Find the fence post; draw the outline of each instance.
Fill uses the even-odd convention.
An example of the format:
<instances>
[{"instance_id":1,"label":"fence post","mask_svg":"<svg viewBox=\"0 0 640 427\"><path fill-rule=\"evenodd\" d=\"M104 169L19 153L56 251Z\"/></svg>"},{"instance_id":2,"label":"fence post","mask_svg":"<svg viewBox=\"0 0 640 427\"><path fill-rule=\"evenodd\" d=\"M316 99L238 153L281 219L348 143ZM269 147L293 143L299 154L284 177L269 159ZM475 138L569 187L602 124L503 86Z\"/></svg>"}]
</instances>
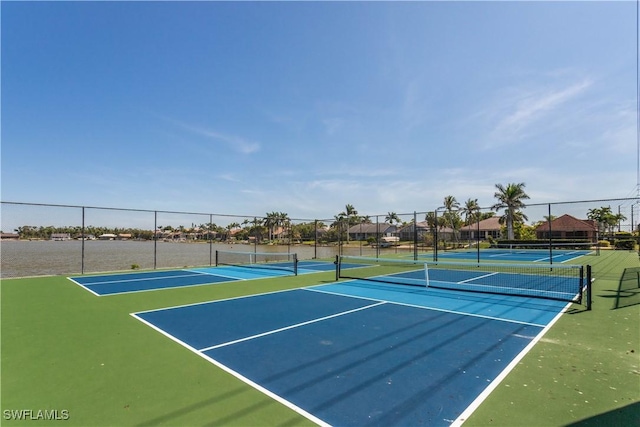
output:
<instances>
[{"instance_id":1,"label":"fence post","mask_svg":"<svg viewBox=\"0 0 640 427\"><path fill-rule=\"evenodd\" d=\"M154 270L156 269L157 265L157 236L158 238L157 229L157 211L154 211L154 261L153 266Z\"/></svg>"},{"instance_id":2,"label":"fence post","mask_svg":"<svg viewBox=\"0 0 640 427\"><path fill-rule=\"evenodd\" d=\"M586 304L587 310L591 310L592 306L592 270L591 265L587 265L587 278L586 299Z\"/></svg>"},{"instance_id":3,"label":"fence post","mask_svg":"<svg viewBox=\"0 0 640 427\"><path fill-rule=\"evenodd\" d=\"M81 240L81 274L84 274L85 248L85 208L83 205L82 210L82 219Z\"/></svg>"},{"instance_id":4,"label":"fence post","mask_svg":"<svg viewBox=\"0 0 640 427\"><path fill-rule=\"evenodd\" d=\"M550 264L553 264L553 256L552 247L553 243L552 238L552 224L551 209L551 205L549 202L548 207L548 215L549 235L549 254Z\"/></svg>"}]
</instances>

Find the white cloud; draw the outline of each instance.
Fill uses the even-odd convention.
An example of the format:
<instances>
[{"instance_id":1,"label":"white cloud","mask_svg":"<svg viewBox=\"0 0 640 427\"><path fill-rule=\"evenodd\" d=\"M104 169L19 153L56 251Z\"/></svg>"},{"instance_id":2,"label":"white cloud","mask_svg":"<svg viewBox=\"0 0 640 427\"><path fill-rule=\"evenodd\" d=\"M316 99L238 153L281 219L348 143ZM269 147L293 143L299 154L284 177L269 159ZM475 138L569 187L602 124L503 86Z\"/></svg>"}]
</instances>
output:
<instances>
[{"instance_id":1,"label":"white cloud","mask_svg":"<svg viewBox=\"0 0 640 427\"><path fill-rule=\"evenodd\" d=\"M227 173L225 174L221 174L217 176L220 179L225 181L234 182L240 182L242 181L235 176L231 174Z\"/></svg>"},{"instance_id":2,"label":"white cloud","mask_svg":"<svg viewBox=\"0 0 640 427\"><path fill-rule=\"evenodd\" d=\"M259 151L261 147L259 143L234 135L225 134L217 131L196 126L173 120L170 121L189 131L205 137L225 143L236 151L245 154L251 154Z\"/></svg>"},{"instance_id":3,"label":"white cloud","mask_svg":"<svg viewBox=\"0 0 640 427\"><path fill-rule=\"evenodd\" d=\"M603 143L599 145L605 147L611 153L628 155L632 153L636 154L637 146L637 128L636 117L637 111L632 107L617 111L613 113L610 119L610 126L604 130L601 137Z\"/></svg>"},{"instance_id":4,"label":"white cloud","mask_svg":"<svg viewBox=\"0 0 640 427\"><path fill-rule=\"evenodd\" d=\"M500 95L497 105L493 105L479 115L484 119L493 124L487 137L487 141L484 148L493 148L524 139L530 135L540 131L533 126L548 118L545 128L556 122L552 114L557 117L562 115L561 108L589 89L593 83L590 79L584 79L568 86L542 90L535 88L523 88L511 89L506 93Z\"/></svg>"}]
</instances>

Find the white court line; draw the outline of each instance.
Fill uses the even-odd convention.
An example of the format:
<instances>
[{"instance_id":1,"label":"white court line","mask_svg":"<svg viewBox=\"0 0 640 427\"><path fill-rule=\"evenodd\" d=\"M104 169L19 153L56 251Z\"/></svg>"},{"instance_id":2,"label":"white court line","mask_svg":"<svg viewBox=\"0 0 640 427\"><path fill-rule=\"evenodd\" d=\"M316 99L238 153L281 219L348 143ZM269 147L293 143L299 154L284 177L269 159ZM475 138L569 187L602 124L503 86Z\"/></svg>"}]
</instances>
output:
<instances>
[{"instance_id":1,"label":"white court line","mask_svg":"<svg viewBox=\"0 0 640 427\"><path fill-rule=\"evenodd\" d=\"M301 265L299 262L298 266L299 270L301 268L303 269L311 267L320 266L326 266L332 264L334 264L333 270L334 268L335 270L335 262L324 262L318 261L320 262L305 262Z\"/></svg>"},{"instance_id":2,"label":"white court line","mask_svg":"<svg viewBox=\"0 0 640 427\"><path fill-rule=\"evenodd\" d=\"M153 329L206 360L250 386L284 405L313 422L324 427L331 427L329 424L284 398L244 376L213 358L203 353L205 351L240 342L331 318L385 304L394 304L467 316L477 317L538 327L543 330L521 352L456 419L453 425L458 427L469 417L525 355L541 338L551 326L555 323L562 313L562 310L547 326L486 316L428 307L382 300L309 288L299 288L252 295L235 297L222 300L216 300L176 306L172 308L192 306L264 295L301 290L330 294L351 298L369 300L376 303L364 307L310 321L265 333L198 350L158 327L138 316L138 314L168 310L169 308L164 308L129 314ZM564 311L572 304L568 303Z\"/></svg>"},{"instance_id":3,"label":"white court line","mask_svg":"<svg viewBox=\"0 0 640 427\"><path fill-rule=\"evenodd\" d=\"M67 279L91 293L96 296L100 297L101 295L88 288L82 284L76 281L70 277L67 277Z\"/></svg>"},{"instance_id":4,"label":"white court line","mask_svg":"<svg viewBox=\"0 0 640 427\"><path fill-rule=\"evenodd\" d=\"M460 427L482 403L520 362L524 357L540 340L557 321L561 316L571 305L569 302L555 317L552 321L547 324L542 330L503 370L453 422L449 427Z\"/></svg>"},{"instance_id":5,"label":"white court line","mask_svg":"<svg viewBox=\"0 0 640 427\"><path fill-rule=\"evenodd\" d=\"M266 292L258 294L244 295L222 299L216 300L211 300L200 302L179 305L148 310L137 312L134 314L141 314L175 309L194 306L210 304L241 299L254 297L273 294L287 292L295 291L301 289L291 288L293 289L288 289Z\"/></svg>"},{"instance_id":6,"label":"white court line","mask_svg":"<svg viewBox=\"0 0 640 427\"><path fill-rule=\"evenodd\" d=\"M224 343L200 349L202 352L227 346L242 342L261 337L266 336L284 331L319 322L364 310L385 304L387 302L382 301L377 303L362 307L319 318L304 322L273 330Z\"/></svg>"},{"instance_id":7,"label":"white court line","mask_svg":"<svg viewBox=\"0 0 640 427\"><path fill-rule=\"evenodd\" d=\"M220 274L213 272L204 272L193 270L185 270L191 272L198 273L202 275L208 275L210 276L221 277L236 280L250 280L250 279L234 276L222 274ZM220 268L218 267L212 267L215 268Z\"/></svg>"},{"instance_id":8,"label":"white court line","mask_svg":"<svg viewBox=\"0 0 640 427\"><path fill-rule=\"evenodd\" d=\"M153 277L132 279L114 280L108 280L106 281L87 283L83 285L97 285L118 283L122 283L143 281L147 281L160 280L174 278L194 277L197 276L202 275L205 273L195 272L191 272L195 274L174 275L168 276L159 276ZM116 275L108 277L118 277ZM146 274L154 274L152 273L143 273ZM132 274L130 273L123 273L126 274ZM186 269L182 271L187 271ZM91 275L87 277L92 277Z\"/></svg>"},{"instance_id":9,"label":"white court line","mask_svg":"<svg viewBox=\"0 0 640 427\"><path fill-rule=\"evenodd\" d=\"M83 285L69 278L72 281L95 295L101 297L106 297L118 295L131 294L146 292L160 291L164 290L177 289L200 286L208 286L218 284L226 284L236 282L234 281L251 280L249 279L243 279L235 278L228 276L218 276L228 280L217 282L211 282L191 284L179 285L167 287L161 287L145 289L117 292L108 293L100 294L95 292ZM173 277L187 277L185 276L170 276ZM209 275L214 277L217 275Z\"/></svg>"},{"instance_id":10,"label":"white court line","mask_svg":"<svg viewBox=\"0 0 640 427\"><path fill-rule=\"evenodd\" d=\"M208 273L191 270L181 270L186 271L196 274L181 275L165 277L156 277L148 279L134 279L106 282L97 282L84 285L68 277L67 278L78 285L97 296L101 297L128 294L132 294L144 292L149 292L183 288L199 286L206 286L216 284L222 284L231 283L237 281L259 280L269 278L288 277L288 275L268 276L264 276L252 275L257 277L244 278L235 276L219 274L214 272ZM97 293L86 287L96 284L105 284L122 283L128 281L148 281L158 279L179 278L200 276L207 276L220 277L229 280L218 282L211 282L172 286L119 292L101 294Z\"/></svg>"},{"instance_id":11,"label":"white court line","mask_svg":"<svg viewBox=\"0 0 640 427\"><path fill-rule=\"evenodd\" d=\"M489 273L481 276L468 279L462 281L456 282L454 283L461 284L466 283L471 281L480 279L488 277L499 274L498 272L492 272L494 273Z\"/></svg>"},{"instance_id":12,"label":"white court line","mask_svg":"<svg viewBox=\"0 0 640 427\"><path fill-rule=\"evenodd\" d=\"M429 306L412 304L378 299L351 295L338 292L320 290L320 289L305 288L305 290L341 296L344 296L382 302L397 305L447 313L458 315L481 318L509 323L519 324L543 328L546 325L522 321L478 314L463 312L435 307ZM349 282L341 282L345 284Z\"/></svg>"},{"instance_id":13,"label":"white court line","mask_svg":"<svg viewBox=\"0 0 640 427\"><path fill-rule=\"evenodd\" d=\"M172 335L150 323L133 313L130 315L170 339L206 360L250 386L261 392L313 422L322 427L331 427L329 424L287 400L258 384L234 370L230 368L182 341Z\"/></svg>"}]
</instances>

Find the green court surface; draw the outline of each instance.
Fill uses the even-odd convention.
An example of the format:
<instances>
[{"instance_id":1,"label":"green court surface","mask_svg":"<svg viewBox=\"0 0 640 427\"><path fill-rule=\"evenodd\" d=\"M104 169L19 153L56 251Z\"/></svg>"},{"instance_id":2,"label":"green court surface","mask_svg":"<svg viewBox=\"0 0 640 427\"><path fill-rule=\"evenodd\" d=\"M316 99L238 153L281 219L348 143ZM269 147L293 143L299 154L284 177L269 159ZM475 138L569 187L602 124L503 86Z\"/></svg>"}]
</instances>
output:
<instances>
[{"instance_id":1,"label":"green court surface","mask_svg":"<svg viewBox=\"0 0 640 427\"><path fill-rule=\"evenodd\" d=\"M236 282L99 297L88 292L62 276L1 280L1 393L2 425L38 425L110 426L197 425L272 426L313 425L311 421L220 369L133 318L130 313L332 282L336 279L333 271L314 274ZM640 267L637 252L603 251L600 256L579 260L594 266L593 310L587 312L584 305L573 305L470 416L464 426L493 426L640 425L640 294L630 269Z\"/></svg>"}]
</instances>

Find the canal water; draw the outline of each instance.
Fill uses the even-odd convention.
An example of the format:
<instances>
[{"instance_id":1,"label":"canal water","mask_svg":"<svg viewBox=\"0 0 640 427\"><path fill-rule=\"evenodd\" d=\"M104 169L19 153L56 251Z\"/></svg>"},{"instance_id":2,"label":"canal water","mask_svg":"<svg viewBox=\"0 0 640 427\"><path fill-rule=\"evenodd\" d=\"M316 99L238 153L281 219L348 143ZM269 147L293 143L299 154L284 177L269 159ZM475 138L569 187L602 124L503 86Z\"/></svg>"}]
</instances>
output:
<instances>
[{"instance_id":1,"label":"canal water","mask_svg":"<svg viewBox=\"0 0 640 427\"><path fill-rule=\"evenodd\" d=\"M332 259L338 254L338 246L290 245L266 245L210 243L147 241L85 241L83 252L82 241L11 241L5 240L0 243L0 278L52 275L67 275L84 273L131 270L134 265L141 269L166 268L176 268L215 265L215 250L249 252L273 252L296 253L299 260L314 259ZM352 245L342 250L344 255L376 256L376 249L368 246Z\"/></svg>"}]
</instances>

